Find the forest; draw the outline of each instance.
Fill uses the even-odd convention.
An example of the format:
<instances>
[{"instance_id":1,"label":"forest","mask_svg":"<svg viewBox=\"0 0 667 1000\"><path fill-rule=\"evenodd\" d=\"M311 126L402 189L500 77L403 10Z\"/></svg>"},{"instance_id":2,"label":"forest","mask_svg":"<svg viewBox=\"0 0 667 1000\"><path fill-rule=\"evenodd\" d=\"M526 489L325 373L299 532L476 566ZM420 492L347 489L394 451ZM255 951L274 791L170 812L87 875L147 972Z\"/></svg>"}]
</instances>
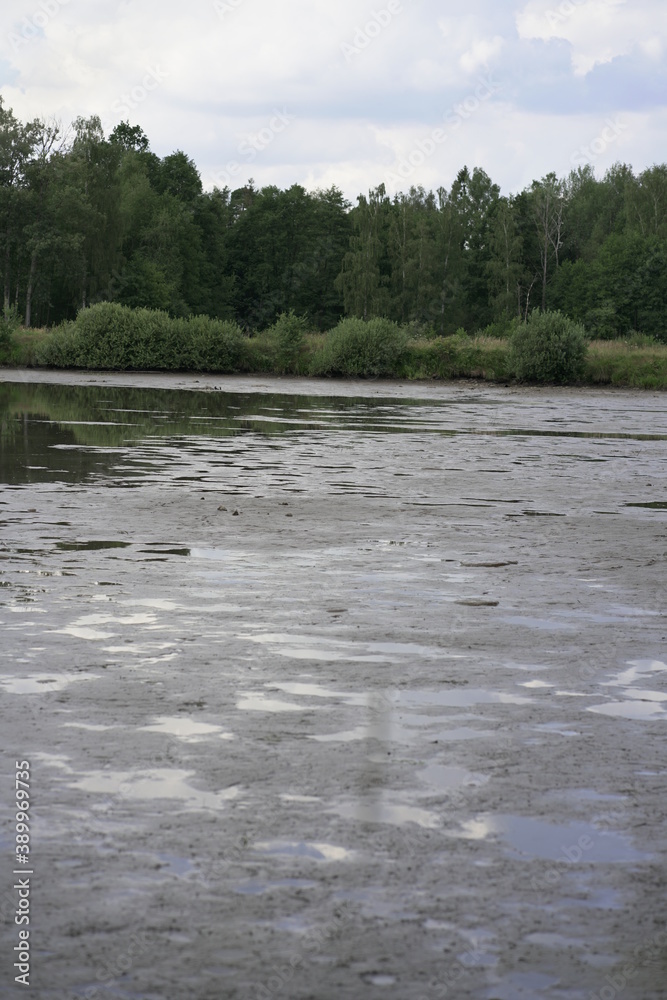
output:
<instances>
[{"instance_id":1,"label":"forest","mask_svg":"<svg viewBox=\"0 0 667 1000\"><path fill-rule=\"evenodd\" d=\"M416 336L448 336L461 329L501 336L516 319L526 319L533 309L557 310L584 326L591 339L614 339L638 333L667 343L667 165L656 165L638 174L628 164L615 164L599 179L590 166L581 166L562 179L552 172L517 194L504 195L484 169L462 167L451 186L432 192L416 186L391 198L381 184L351 205L337 188L308 192L301 186L256 188L251 179L241 188L204 191L196 164L180 149L160 159L140 126L122 122L106 137L99 117L78 118L68 129L53 121L21 122L0 100L0 244L5 316L14 312L25 327L52 327L76 317L81 308L101 302L160 310L177 319L200 315L235 322L247 333L268 329L281 314L295 312L313 332L331 329L342 317L385 318L409 328Z\"/></svg>"}]
</instances>

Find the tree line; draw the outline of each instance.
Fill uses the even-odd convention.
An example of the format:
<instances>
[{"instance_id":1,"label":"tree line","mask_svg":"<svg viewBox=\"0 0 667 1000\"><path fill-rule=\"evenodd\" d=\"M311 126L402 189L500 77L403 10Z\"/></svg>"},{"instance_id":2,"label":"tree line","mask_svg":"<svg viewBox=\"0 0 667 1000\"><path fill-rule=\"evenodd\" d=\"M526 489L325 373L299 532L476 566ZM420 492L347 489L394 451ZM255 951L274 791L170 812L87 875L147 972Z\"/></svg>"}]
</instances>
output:
<instances>
[{"instance_id":1,"label":"tree line","mask_svg":"<svg viewBox=\"0 0 667 1000\"><path fill-rule=\"evenodd\" d=\"M627 164L616 164L598 179L590 165L580 166L564 179L552 172L517 194L505 196L483 169L462 167L451 187L432 192L418 186L390 198L382 184L350 204L336 187L308 193L302 186L256 188L252 179L242 187L205 192L195 163L182 150L158 158L140 126L122 122L106 137L98 117L78 118L67 130L55 121L20 122L0 99L0 251L5 315L14 310L26 326L50 326L75 317L80 309L100 301L164 310L176 318L199 314L236 322L249 331L265 329L290 310L307 318L312 329L329 330L342 316L385 317L426 335L448 335L460 328L503 333L515 319L525 319L534 308L557 310L584 324L592 337L614 338L637 331L667 342L667 165L656 165L636 175Z\"/></svg>"}]
</instances>

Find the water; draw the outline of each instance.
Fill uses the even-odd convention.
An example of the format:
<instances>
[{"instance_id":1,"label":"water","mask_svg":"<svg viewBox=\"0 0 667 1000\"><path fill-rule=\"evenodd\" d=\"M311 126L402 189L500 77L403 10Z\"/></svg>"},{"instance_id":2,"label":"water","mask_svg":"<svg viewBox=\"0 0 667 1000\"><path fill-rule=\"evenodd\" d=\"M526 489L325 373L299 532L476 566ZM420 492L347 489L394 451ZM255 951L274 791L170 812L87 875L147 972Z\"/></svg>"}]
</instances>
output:
<instances>
[{"instance_id":1,"label":"water","mask_svg":"<svg viewBox=\"0 0 667 1000\"><path fill-rule=\"evenodd\" d=\"M664 580L667 408L660 394L504 390L486 387L287 382L265 393L227 379L221 392L119 385L63 375L61 384L0 381L0 624L3 654L0 677L7 747L32 765L35 864L40 868L40 939L50 958L36 969L44 995L84 992L111 956L127 956L130 940L143 942L112 989L139 996L254 995L289 966L291 978L272 994L294 997L432 996L455 974L461 997L588 997L659 928L667 913L655 875L667 852L660 811L665 792L664 724L667 717ZM657 1000L665 975L647 962L624 994L637 1000Z\"/></svg>"}]
</instances>

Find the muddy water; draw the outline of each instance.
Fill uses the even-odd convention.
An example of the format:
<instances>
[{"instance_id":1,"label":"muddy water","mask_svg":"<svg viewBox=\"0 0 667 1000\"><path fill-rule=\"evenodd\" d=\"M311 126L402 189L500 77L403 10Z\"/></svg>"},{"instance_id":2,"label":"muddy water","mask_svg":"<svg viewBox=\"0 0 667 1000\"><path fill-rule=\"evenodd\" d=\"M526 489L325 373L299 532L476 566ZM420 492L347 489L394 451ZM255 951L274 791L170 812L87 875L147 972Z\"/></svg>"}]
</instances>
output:
<instances>
[{"instance_id":1,"label":"muddy water","mask_svg":"<svg viewBox=\"0 0 667 1000\"><path fill-rule=\"evenodd\" d=\"M0 383L0 607L3 725L7 775L15 758L32 762L32 993L42 998L348 998L513 1000L517 998L664 997L667 968L666 838L667 632L665 605L667 402L660 394L514 390L494 388L143 376L3 373ZM3 997L12 980L10 930L2 957ZM11 799L3 794L4 845L11 848ZM3 915L12 881L4 865Z\"/></svg>"}]
</instances>

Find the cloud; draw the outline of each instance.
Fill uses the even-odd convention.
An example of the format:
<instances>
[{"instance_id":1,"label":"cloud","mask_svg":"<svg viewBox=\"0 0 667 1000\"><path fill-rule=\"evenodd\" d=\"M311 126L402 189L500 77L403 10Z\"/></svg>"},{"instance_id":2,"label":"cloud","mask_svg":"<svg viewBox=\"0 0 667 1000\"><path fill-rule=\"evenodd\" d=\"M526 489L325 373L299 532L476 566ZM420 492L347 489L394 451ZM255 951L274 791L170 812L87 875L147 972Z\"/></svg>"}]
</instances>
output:
<instances>
[{"instance_id":1,"label":"cloud","mask_svg":"<svg viewBox=\"0 0 667 1000\"><path fill-rule=\"evenodd\" d=\"M516 15L517 30L521 39L564 40L569 43L573 70L576 76L585 76L597 66L627 55L639 47L653 59L660 59L667 31L664 15L664 6L661 1L645 0L641 3L630 3L626 0L563 0L557 3L552 0L530 0Z\"/></svg>"},{"instance_id":2,"label":"cloud","mask_svg":"<svg viewBox=\"0 0 667 1000\"><path fill-rule=\"evenodd\" d=\"M622 155L640 166L665 157L656 122L662 121L667 89L662 55L667 45L662 0L511 0L471 0L462 8L436 0L390 0L360 5L357 0L284 0L198 0L186 6L179 0L95 0L14 0L0 14L0 89L6 104L23 120L56 113L66 122L79 115L99 114L108 132L123 118L142 126L159 156L183 148L198 164L205 180L225 171L228 163L238 162L238 184L253 176L258 184L340 185L350 198L380 182L391 165L434 129L491 74L498 88L479 111L461 124L415 174L424 185L449 184L463 162L481 166L511 190L549 169L568 168L570 150L594 136L607 115L632 115L632 138ZM277 109L295 119L251 158L238 150L248 136L267 128Z\"/></svg>"},{"instance_id":3,"label":"cloud","mask_svg":"<svg viewBox=\"0 0 667 1000\"><path fill-rule=\"evenodd\" d=\"M498 35L490 39L482 39L478 40L459 58L459 65L469 74L474 73L477 69L488 67L489 63L495 61L495 57L499 55L503 47L505 41Z\"/></svg>"}]
</instances>

